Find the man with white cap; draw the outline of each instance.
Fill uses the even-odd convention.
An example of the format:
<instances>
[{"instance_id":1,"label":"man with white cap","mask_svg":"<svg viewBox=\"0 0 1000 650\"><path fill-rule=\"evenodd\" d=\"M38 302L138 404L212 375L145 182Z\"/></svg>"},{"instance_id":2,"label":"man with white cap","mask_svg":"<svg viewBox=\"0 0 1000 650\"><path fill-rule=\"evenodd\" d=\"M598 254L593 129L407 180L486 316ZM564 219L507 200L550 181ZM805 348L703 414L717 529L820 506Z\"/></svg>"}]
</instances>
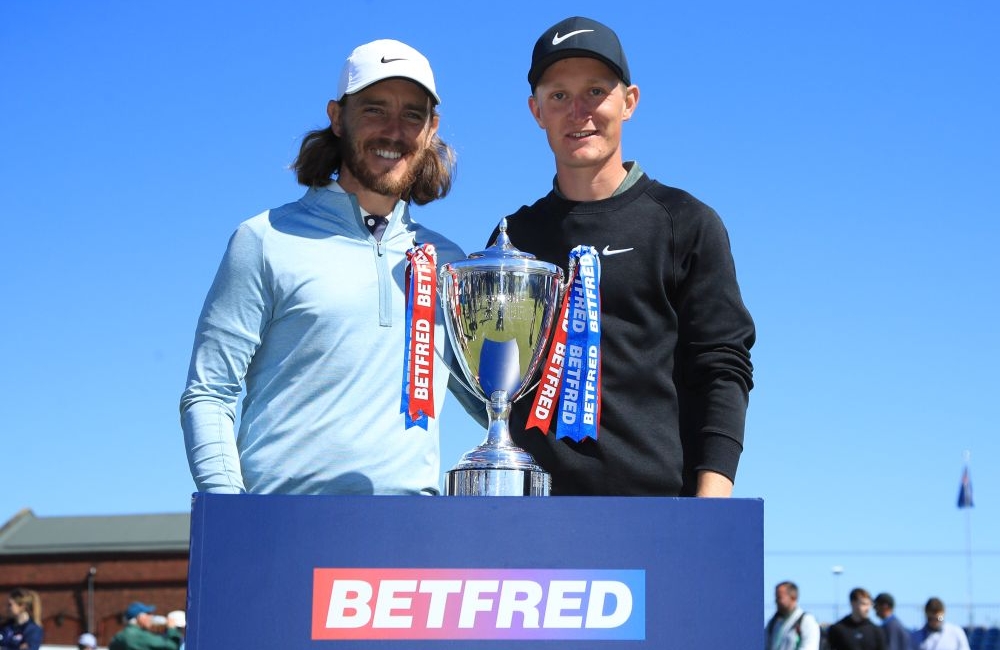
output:
<instances>
[{"instance_id":1,"label":"man with white cap","mask_svg":"<svg viewBox=\"0 0 1000 650\"><path fill-rule=\"evenodd\" d=\"M412 414L401 404L409 338L404 268L415 247L432 244L440 264L465 257L457 245L412 218L409 204L423 205L448 195L452 181L455 152L438 137L440 100L429 61L415 49L396 40L379 40L356 47L343 65L336 94L326 107L330 126L306 133L294 166L298 182L308 188L303 198L247 220L232 236L198 322L187 384L179 406L191 472L199 491L229 493L336 494L436 494L440 488L438 419L450 374L440 354L450 355L441 317L434 320L433 333L439 355L431 350L428 382L434 413ZM239 432L234 436L235 406L245 385Z\"/></svg>"}]
</instances>

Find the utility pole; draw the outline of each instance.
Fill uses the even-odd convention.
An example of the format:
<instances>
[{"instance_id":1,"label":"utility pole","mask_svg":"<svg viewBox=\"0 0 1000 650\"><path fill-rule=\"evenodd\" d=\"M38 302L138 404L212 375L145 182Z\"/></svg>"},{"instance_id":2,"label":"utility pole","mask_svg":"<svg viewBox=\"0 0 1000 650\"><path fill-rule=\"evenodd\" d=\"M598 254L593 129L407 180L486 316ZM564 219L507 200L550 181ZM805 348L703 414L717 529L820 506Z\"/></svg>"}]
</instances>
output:
<instances>
[{"instance_id":1,"label":"utility pole","mask_svg":"<svg viewBox=\"0 0 1000 650\"><path fill-rule=\"evenodd\" d=\"M840 565L834 565L831 570L834 576L834 617L833 622L839 621L839 604L840 600L839 581L840 576L844 571L844 567Z\"/></svg>"},{"instance_id":2,"label":"utility pole","mask_svg":"<svg viewBox=\"0 0 1000 650\"><path fill-rule=\"evenodd\" d=\"M97 570L96 566L91 566L88 571L87 584L87 624L86 626L87 632L96 633L94 623L95 614L94 595L94 583Z\"/></svg>"}]
</instances>

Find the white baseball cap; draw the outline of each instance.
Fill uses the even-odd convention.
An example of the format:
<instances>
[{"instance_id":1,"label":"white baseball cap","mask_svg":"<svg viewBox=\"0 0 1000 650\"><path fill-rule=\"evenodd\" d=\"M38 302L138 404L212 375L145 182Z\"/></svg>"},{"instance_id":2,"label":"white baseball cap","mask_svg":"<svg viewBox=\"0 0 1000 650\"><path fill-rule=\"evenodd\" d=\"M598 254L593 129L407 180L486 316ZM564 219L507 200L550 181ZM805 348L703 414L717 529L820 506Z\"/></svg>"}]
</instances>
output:
<instances>
[{"instance_id":1,"label":"white baseball cap","mask_svg":"<svg viewBox=\"0 0 1000 650\"><path fill-rule=\"evenodd\" d=\"M388 39L381 39L357 47L347 59L341 72L336 99L340 101L345 95L355 93L377 82L392 78L403 78L408 79L422 86L433 99L435 104L440 104L440 99L436 92L433 74L428 60L417 50L399 41Z\"/></svg>"}]
</instances>

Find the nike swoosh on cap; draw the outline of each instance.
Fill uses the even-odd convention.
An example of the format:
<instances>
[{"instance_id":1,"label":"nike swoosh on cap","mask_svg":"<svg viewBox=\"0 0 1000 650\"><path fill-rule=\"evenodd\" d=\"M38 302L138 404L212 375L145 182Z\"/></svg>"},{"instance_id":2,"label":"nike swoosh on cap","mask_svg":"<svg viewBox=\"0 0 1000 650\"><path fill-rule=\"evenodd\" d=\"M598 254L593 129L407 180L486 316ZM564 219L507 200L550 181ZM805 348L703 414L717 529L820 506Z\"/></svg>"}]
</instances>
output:
<instances>
[{"instance_id":1,"label":"nike swoosh on cap","mask_svg":"<svg viewBox=\"0 0 1000 650\"><path fill-rule=\"evenodd\" d=\"M611 249L606 245L600 254L603 256L609 256L627 252L634 250L634 248L616 249Z\"/></svg>"},{"instance_id":2,"label":"nike swoosh on cap","mask_svg":"<svg viewBox=\"0 0 1000 650\"><path fill-rule=\"evenodd\" d=\"M592 32L595 30L589 29L584 29L580 30L577 30L566 34L561 37L557 31L552 40L552 45L558 45L567 39L571 37L583 33Z\"/></svg>"},{"instance_id":3,"label":"nike swoosh on cap","mask_svg":"<svg viewBox=\"0 0 1000 650\"><path fill-rule=\"evenodd\" d=\"M402 61L407 59L403 58L387 58L383 56L381 59L381 63L385 64L397 61Z\"/></svg>"}]
</instances>

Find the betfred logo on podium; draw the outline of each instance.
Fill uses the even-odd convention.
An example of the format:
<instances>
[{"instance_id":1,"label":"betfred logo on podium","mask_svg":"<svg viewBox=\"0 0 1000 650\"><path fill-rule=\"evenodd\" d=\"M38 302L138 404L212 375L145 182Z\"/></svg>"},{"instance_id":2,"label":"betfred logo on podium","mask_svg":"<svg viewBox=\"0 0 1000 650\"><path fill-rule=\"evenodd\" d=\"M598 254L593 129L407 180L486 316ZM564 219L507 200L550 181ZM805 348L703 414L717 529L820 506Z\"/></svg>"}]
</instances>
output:
<instances>
[{"instance_id":1,"label":"betfred logo on podium","mask_svg":"<svg viewBox=\"0 0 1000 650\"><path fill-rule=\"evenodd\" d=\"M313 581L312 640L476 639L533 640L645 640L645 570L439 569L353 568L315 568Z\"/></svg>"}]
</instances>

